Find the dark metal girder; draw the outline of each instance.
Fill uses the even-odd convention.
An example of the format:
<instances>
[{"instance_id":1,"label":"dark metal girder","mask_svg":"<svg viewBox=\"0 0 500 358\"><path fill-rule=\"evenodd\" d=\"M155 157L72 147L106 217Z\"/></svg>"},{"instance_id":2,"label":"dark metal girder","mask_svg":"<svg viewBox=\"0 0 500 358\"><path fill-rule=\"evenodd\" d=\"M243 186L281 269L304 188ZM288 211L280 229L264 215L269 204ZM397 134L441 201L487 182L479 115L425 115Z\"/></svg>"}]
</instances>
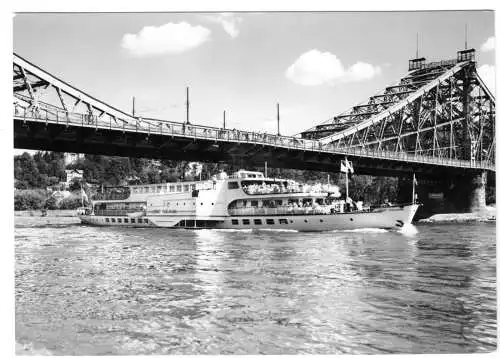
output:
<instances>
[{"instance_id":1,"label":"dark metal girder","mask_svg":"<svg viewBox=\"0 0 500 358\"><path fill-rule=\"evenodd\" d=\"M370 99L374 99L383 97L394 96L398 96L413 93L416 91L412 90L411 91L407 91L391 92L386 93L378 95L371 96Z\"/></svg>"},{"instance_id":2,"label":"dark metal girder","mask_svg":"<svg viewBox=\"0 0 500 358\"><path fill-rule=\"evenodd\" d=\"M35 82L37 83L32 83L30 84L33 89L43 86L45 86L49 84L48 82L41 80L43 81ZM24 84L16 87L13 87L13 92L21 92L28 89L28 86Z\"/></svg>"}]
</instances>

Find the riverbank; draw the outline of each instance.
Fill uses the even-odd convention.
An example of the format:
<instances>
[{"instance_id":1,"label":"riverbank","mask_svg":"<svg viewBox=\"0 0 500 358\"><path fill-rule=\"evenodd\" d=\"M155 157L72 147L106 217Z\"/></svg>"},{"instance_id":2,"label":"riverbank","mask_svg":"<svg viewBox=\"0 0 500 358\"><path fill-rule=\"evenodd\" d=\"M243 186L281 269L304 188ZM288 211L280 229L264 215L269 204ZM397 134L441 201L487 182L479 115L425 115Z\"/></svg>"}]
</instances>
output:
<instances>
[{"instance_id":1,"label":"riverbank","mask_svg":"<svg viewBox=\"0 0 500 358\"><path fill-rule=\"evenodd\" d=\"M477 212L471 213L458 213L436 214L428 218L419 220L418 223L455 223L478 222L496 222L496 206L489 206L482 210Z\"/></svg>"},{"instance_id":2,"label":"riverbank","mask_svg":"<svg viewBox=\"0 0 500 358\"><path fill-rule=\"evenodd\" d=\"M76 210L48 210L46 211L46 215L42 215L42 210L25 210L23 211L15 211L14 214L15 216L26 217L39 217L43 216L54 217L76 217Z\"/></svg>"}]
</instances>

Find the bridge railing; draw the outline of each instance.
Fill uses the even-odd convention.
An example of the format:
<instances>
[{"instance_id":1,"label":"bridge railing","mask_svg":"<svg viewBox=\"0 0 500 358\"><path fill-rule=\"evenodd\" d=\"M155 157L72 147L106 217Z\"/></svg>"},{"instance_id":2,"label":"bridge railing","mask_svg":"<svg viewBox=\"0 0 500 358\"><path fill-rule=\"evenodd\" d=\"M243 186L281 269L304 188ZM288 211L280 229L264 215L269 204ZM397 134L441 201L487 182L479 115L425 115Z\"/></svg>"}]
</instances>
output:
<instances>
[{"instance_id":1,"label":"bridge railing","mask_svg":"<svg viewBox=\"0 0 500 358\"><path fill-rule=\"evenodd\" d=\"M190 138L210 139L215 141L236 142L244 142L307 151L312 151L337 154L348 156L353 156L419 163L477 169L495 170L494 163L470 160L462 160L438 157L431 157L420 154L400 153L373 150L361 148L338 148L331 144L324 144L319 141L294 137L231 129L227 129L174 122L138 118L135 124L123 121L115 121L110 118L106 121L102 120L99 116L93 115L69 112L58 108L41 106L27 108L15 105L14 110L14 116L19 120L61 124L67 126L71 125L101 129L108 129L171 136L180 136Z\"/></svg>"}]
</instances>

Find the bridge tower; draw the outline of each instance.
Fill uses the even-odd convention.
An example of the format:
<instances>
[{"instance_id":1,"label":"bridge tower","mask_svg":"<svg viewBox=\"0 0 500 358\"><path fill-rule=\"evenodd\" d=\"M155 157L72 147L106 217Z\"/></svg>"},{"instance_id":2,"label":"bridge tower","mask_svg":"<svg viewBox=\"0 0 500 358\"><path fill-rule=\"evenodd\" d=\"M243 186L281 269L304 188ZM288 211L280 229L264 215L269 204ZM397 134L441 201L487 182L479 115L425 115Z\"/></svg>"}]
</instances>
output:
<instances>
[{"instance_id":1,"label":"bridge tower","mask_svg":"<svg viewBox=\"0 0 500 358\"><path fill-rule=\"evenodd\" d=\"M428 63L424 57L409 60L408 73L400 80L344 112L302 133L302 138L319 140L323 145L329 145L337 149L359 149L377 152L408 154L415 156L436 158L444 163L451 160L466 160L472 164L482 163L495 164L495 100L494 96L477 73L474 48L457 52L456 59ZM451 185L469 193L465 204L455 200L460 209L478 210L485 206L486 173L480 170L469 171L458 174L454 173L452 178L441 178L443 183L451 180ZM448 188L434 188L444 191Z\"/></svg>"}]
</instances>

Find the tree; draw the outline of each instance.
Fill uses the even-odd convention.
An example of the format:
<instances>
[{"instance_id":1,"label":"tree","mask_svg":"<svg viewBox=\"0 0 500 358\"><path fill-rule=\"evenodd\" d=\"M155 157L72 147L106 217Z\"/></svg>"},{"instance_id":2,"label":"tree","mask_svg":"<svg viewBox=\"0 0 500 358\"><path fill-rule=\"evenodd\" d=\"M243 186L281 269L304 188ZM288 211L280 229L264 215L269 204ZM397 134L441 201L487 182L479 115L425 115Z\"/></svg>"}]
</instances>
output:
<instances>
[{"instance_id":1,"label":"tree","mask_svg":"<svg viewBox=\"0 0 500 358\"><path fill-rule=\"evenodd\" d=\"M15 179L26 182L29 187L38 187L39 183L39 172L36 163L32 157L29 153L25 152L20 156L15 156L14 161L14 171Z\"/></svg>"},{"instance_id":2,"label":"tree","mask_svg":"<svg viewBox=\"0 0 500 358\"><path fill-rule=\"evenodd\" d=\"M72 191L76 191L81 189L82 182L80 178L73 178L69 186L69 190Z\"/></svg>"},{"instance_id":3,"label":"tree","mask_svg":"<svg viewBox=\"0 0 500 358\"><path fill-rule=\"evenodd\" d=\"M14 210L34 210L41 209L46 200L46 195L43 191L37 190L16 190L14 194Z\"/></svg>"}]
</instances>

